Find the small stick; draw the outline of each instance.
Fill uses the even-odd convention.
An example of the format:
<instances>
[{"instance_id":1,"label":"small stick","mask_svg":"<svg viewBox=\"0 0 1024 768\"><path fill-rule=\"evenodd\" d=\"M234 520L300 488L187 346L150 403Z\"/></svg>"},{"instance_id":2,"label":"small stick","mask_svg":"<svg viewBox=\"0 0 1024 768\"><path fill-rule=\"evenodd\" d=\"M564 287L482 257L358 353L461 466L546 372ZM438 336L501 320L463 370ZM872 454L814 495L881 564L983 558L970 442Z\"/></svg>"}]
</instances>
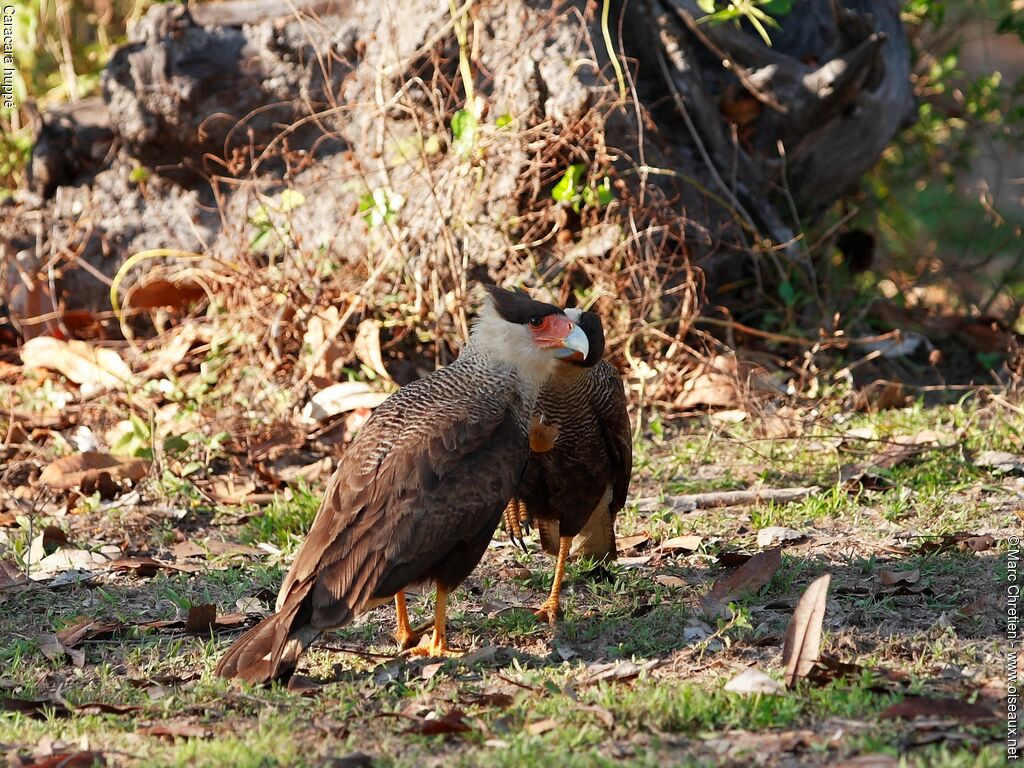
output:
<instances>
[{"instance_id":1,"label":"small stick","mask_svg":"<svg viewBox=\"0 0 1024 768\"><path fill-rule=\"evenodd\" d=\"M645 497L636 499L632 502L642 511L665 508L682 511L743 505L765 502L788 503L800 500L820 490L819 486L770 489L772 488L712 492L660 497Z\"/></svg>"}]
</instances>

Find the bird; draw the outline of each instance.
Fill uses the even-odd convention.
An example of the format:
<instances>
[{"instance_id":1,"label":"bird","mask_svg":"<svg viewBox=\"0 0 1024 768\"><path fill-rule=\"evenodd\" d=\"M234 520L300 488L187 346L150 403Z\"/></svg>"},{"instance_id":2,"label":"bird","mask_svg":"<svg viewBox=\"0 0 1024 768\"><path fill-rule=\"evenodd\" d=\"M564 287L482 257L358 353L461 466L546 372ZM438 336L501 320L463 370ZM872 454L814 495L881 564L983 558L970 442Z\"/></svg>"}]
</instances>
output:
<instances>
[{"instance_id":1,"label":"bird","mask_svg":"<svg viewBox=\"0 0 1024 768\"><path fill-rule=\"evenodd\" d=\"M276 612L243 634L227 651L216 668L218 676L260 684L291 676L303 651L323 632L346 625L355 617L394 598L399 616L399 635L409 630L403 589L416 583L433 582L436 587L434 634L423 655L449 656L445 622L447 595L469 575L484 553L529 457L528 430L538 393L561 356L589 354L588 336L559 307L530 299L525 293L487 285L487 295L467 342L454 362L399 389L374 410L340 459L313 522L283 582L276 601Z\"/></svg>"},{"instance_id":2,"label":"bird","mask_svg":"<svg viewBox=\"0 0 1024 768\"><path fill-rule=\"evenodd\" d=\"M570 356L560 360L538 398L530 430L531 455L515 495L503 514L506 531L522 545L522 524L532 522L538 529L543 550L557 557L550 595L535 613L539 620L555 623L560 605L560 592L569 553L610 561L617 556L613 520L625 504L632 470L631 430L623 381L614 366L602 358L605 344L603 329L597 314L568 308L564 311L588 337L589 354Z\"/></svg>"}]
</instances>

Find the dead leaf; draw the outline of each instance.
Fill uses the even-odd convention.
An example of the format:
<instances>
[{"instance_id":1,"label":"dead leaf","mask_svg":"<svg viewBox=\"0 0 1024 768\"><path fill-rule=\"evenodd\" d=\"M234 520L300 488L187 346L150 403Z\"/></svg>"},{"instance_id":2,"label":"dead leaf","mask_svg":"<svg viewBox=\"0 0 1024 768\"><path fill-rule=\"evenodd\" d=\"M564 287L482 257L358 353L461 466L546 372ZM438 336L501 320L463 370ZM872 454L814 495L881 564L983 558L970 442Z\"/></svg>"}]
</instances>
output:
<instances>
[{"instance_id":1,"label":"dead leaf","mask_svg":"<svg viewBox=\"0 0 1024 768\"><path fill-rule=\"evenodd\" d=\"M441 717L425 718L406 729L404 733L414 733L424 735L437 735L470 732L472 728L465 719L464 713L457 709L453 709Z\"/></svg>"},{"instance_id":2,"label":"dead leaf","mask_svg":"<svg viewBox=\"0 0 1024 768\"><path fill-rule=\"evenodd\" d=\"M995 473L1004 474L1024 474L1024 457L1003 451L985 451L978 454L974 460L976 466L988 469Z\"/></svg>"},{"instance_id":3,"label":"dead leaf","mask_svg":"<svg viewBox=\"0 0 1024 768\"><path fill-rule=\"evenodd\" d=\"M786 666L785 682L787 687L791 689L795 686L797 679L805 677L819 658L823 619L826 607L828 586L830 582L830 574L825 574L810 584L799 601L786 632L783 651L783 662Z\"/></svg>"},{"instance_id":4,"label":"dead leaf","mask_svg":"<svg viewBox=\"0 0 1024 768\"><path fill-rule=\"evenodd\" d=\"M505 708L510 707L514 700L514 696L508 693L499 691L493 691L477 694L465 700L465 705Z\"/></svg>"},{"instance_id":5,"label":"dead leaf","mask_svg":"<svg viewBox=\"0 0 1024 768\"><path fill-rule=\"evenodd\" d=\"M962 551L982 552L992 548L995 544L995 538L988 534L980 535L964 532L951 533L935 538L930 537L919 545L916 550L918 554L927 554L947 551L955 548Z\"/></svg>"},{"instance_id":6,"label":"dead leaf","mask_svg":"<svg viewBox=\"0 0 1024 768\"><path fill-rule=\"evenodd\" d=\"M8 753L8 768L94 768L94 766L106 766L107 762L102 752L82 751L74 749L59 749L42 755L38 754L28 757L23 757L14 751Z\"/></svg>"},{"instance_id":7,"label":"dead leaf","mask_svg":"<svg viewBox=\"0 0 1024 768\"><path fill-rule=\"evenodd\" d=\"M660 549L665 550L678 550L694 552L698 550L704 538L696 535L685 535L670 538L664 541L660 545Z\"/></svg>"},{"instance_id":8,"label":"dead leaf","mask_svg":"<svg viewBox=\"0 0 1024 768\"><path fill-rule=\"evenodd\" d=\"M333 466L333 459L328 455L317 460L311 453L304 451L290 451L283 454L268 464L262 464L261 468L266 470L276 481L287 483L297 483L301 481L312 484L331 473Z\"/></svg>"},{"instance_id":9,"label":"dead leaf","mask_svg":"<svg viewBox=\"0 0 1024 768\"><path fill-rule=\"evenodd\" d=\"M540 735L558 728L558 723L556 719L548 718L525 724L525 730L532 735Z\"/></svg>"},{"instance_id":10,"label":"dead leaf","mask_svg":"<svg viewBox=\"0 0 1024 768\"><path fill-rule=\"evenodd\" d=\"M608 680L612 680L620 682L626 681L636 678L643 672L650 671L662 663L658 658L638 664L629 660L625 661L589 664L587 668L589 675L581 682L591 684Z\"/></svg>"},{"instance_id":11,"label":"dead leaf","mask_svg":"<svg viewBox=\"0 0 1024 768\"><path fill-rule=\"evenodd\" d=\"M307 376L320 386L331 378L335 365L343 356L343 348L336 342L342 328L342 320L338 307L333 305L319 311L309 318L302 342L301 358Z\"/></svg>"},{"instance_id":12,"label":"dead leaf","mask_svg":"<svg viewBox=\"0 0 1024 768\"><path fill-rule=\"evenodd\" d=\"M59 639L55 634L49 633L36 635L35 640L40 651L48 660L55 661L62 660L65 656L65 650Z\"/></svg>"},{"instance_id":13,"label":"dead leaf","mask_svg":"<svg viewBox=\"0 0 1024 768\"><path fill-rule=\"evenodd\" d=\"M35 484L57 489L71 489L78 488L90 477L97 478L101 472L107 473L114 480L128 479L136 483L147 475L151 463L148 459L119 457L109 454L89 451L64 457L51 463L44 468Z\"/></svg>"},{"instance_id":14,"label":"dead leaf","mask_svg":"<svg viewBox=\"0 0 1024 768\"><path fill-rule=\"evenodd\" d=\"M877 753L852 757L833 764L833 768L900 768L901 763L898 759L886 754Z\"/></svg>"},{"instance_id":15,"label":"dead leaf","mask_svg":"<svg viewBox=\"0 0 1024 768\"><path fill-rule=\"evenodd\" d=\"M161 570L186 572L191 573L203 570L202 566L196 565L170 563L151 557L140 556L117 559L109 562L107 568L113 571L133 571L141 578L151 577Z\"/></svg>"},{"instance_id":16,"label":"dead leaf","mask_svg":"<svg viewBox=\"0 0 1024 768\"><path fill-rule=\"evenodd\" d=\"M629 550L642 548L650 539L649 535L643 533L622 537L617 541L617 547L620 552L624 552Z\"/></svg>"},{"instance_id":17,"label":"dead leaf","mask_svg":"<svg viewBox=\"0 0 1024 768\"><path fill-rule=\"evenodd\" d=\"M928 450L932 447L926 444L900 444L894 443L889 445L880 453L871 459L851 465L845 465L840 468L840 478L843 482L850 483L863 482L867 478L872 476L873 470L882 469L891 469L902 464Z\"/></svg>"},{"instance_id":18,"label":"dead leaf","mask_svg":"<svg viewBox=\"0 0 1024 768\"><path fill-rule=\"evenodd\" d=\"M380 338L380 324L375 318L367 318L359 324L354 344L354 352L357 358L372 371L387 381L391 381L391 376L384 365L381 351Z\"/></svg>"},{"instance_id":19,"label":"dead leaf","mask_svg":"<svg viewBox=\"0 0 1024 768\"><path fill-rule=\"evenodd\" d=\"M679 588L688 586L688 582L684 579L673 575L663 574L655 577L655 582L664 586L672 588Z\"/></svg>"},{"instance_id":20,"label":"dead leaf","mask_svg":"<svg viewBox=\"0 0 1024 768\"><path fill-rule=\"evenodd\" d=\"M203 604L199 605L194 605L189 608L188 614L185 623L185 631L189 634L207 634L212 630L217 619L216 606L211 604Z\"/></svg>"},{"instance_id":21,"label":"dead leaf","mask_svg":"<svg viewBox=\"0 0 1024 768\"><path fill-rule=\"evenodd\" d=\"M160 277L154 277L133 286L126 292L123 304L124 308L147 309L167 308L179 311L206 297L206 293L198 283L186 276L173 281Z\"/></svg>"},{"instance_id":22,"label":"dead leaf","mask_svg":"<svg viewBox=\"0 0 1024 768\"><path fill-rule=\"evenodd\" d=\"M675 405L681 409L690 409L703 406L720 408L738 405L740 401L737 385L738 379L736 359L734 356L719 355L709 361L701 362L696 369L684 382L681 393L675 400Z\"/></svg>"},{"instance_id":23,"label":"dead leaf","mask_svg":"<svg viewBox=\"0 0 1024 768\"><path fill-rule=\"evenodd\" d=\"M444 667L447 662L440 662L430 663L423 666L420 671L422 679L426 680L430 680Z\"/></svg>"},{"instance_id":24,"label":"dead leaf","mask_svg":"<svg viewBox=\"0 0 1024 768\"><path fill-rule=\"evenodd\" d=\"M905 394L903 384L895 381L876 380L861 389L857 394L854 409L861 412L872 412L905 407L909 399Z\"/></svg>"},{"instance_id":25,"label":"dead leaf","mask_svg":"<svg viewBox=\"0 0 1024 768\"><path fill-rule=\"evenodd\" d=\"M164 376L172 371L185 358L199 334L194 325L190 324L181 327L169 340L159 344L148 358L148 364L144 370L140 372L139 378L143 380L149 380Z\"/></svg>"},{"instance_id":26,"label":"dead leaf","mask_svg":"<svg viewBox=\"0 0 1024 768\"><path fill-rule=\"evenodd\" d=\"M29 564L39 564L47 555L51 554L68 543L68 536L59 526L47 525L40 534L32 540L27 558Z\"/></svg>"},{"instance_id":27,"label":"dead leaf","mask_svg":"<svg viewBox=\"0 0 1024 768\"><path fill-rule=\"evenodd\" d=\"M252 557L261 557L265 555L264 551L257 548L233 542L213 539L207 539L199 541L189 541L177 543L170 548L173 555L178 559L194 557L233 557L237 556Z\"/></svg>"},{"instance_id":28,"label":"dead leaf","mask_svg":"<svg viewBox=\"0 0 1024 768\"><path fill-rule=\"evenodd\" d=\"M711 615L724 615L727 604L745 594L756 592L768 583L781 565L781 548L775 548L755 554L745 563L727 577L715 583L709 593L701 600L705 608Z\"/></svg>"},{"instance_id":29,"label":"dead leaf","mask_svg":"<svg viewBox=\"0 0 1024 768\"><path fill-rule=\"evenodd\" d=\"M918 696L908 696L902 701L889 707L877 716L882 719L902 719L931 718L950 719L962 721L970 721L996 718L995 713L986 706L976 703L970 703L956 699L940 698L933 698Z\"/></svg>"},{"instance_id":30,"label":"dead leaf","mask_svg":"<svg viewBox=\"0 0 1024 768\"><path fill-rule=\"evenodd\" d=\"M755 667L749 667L725 684L724 691L745 695L763 694L772 695L781 695L785 693L785 687L780 683Z\"/></svg>"},{"instance_id":31,"label":"dead leaf","mask_svg":"<svg viewBox=\"0 0 1024 768\"><path fill-rule=\"evenodd\" d=\"M69 709L62 701L49 697L44 697L28 699L11 697L0 697L0 711L18 712L29 717L45 719L51 711L56 716L62 717L69 715Z\"/></svg>"},{"instance_id":32,"label":"dead leaf","mask_svg":"<svg viewBox=\"0 0 1024 768\"><path fill-rule=\"evenodd\" d=\"M915 584L919 582L921 573L917 568L909 571L883 571L879 573L879 581L886 586L891 586L899 584Z\"/></svg>"},{"instance_id":33,"label":"dead leaf","mask_svg":"<svg viewBox=\"0 0 1024 768\"><path fill-rule=\"evenodd\" d=\"M186 739L193 738L206 739L211 738L213 734L211 729L205 726L194 724L178 722L169 722L163 724L141 727L137 730L138 734L171 740L182 738Z\"/></svg>"},{"instance_id":34,"label":"dead leaf","mask_svg":"<svg viewBox=\"0 0 1024 768\"><path fill-rule=\"evenodd\" d=\"M308 423L313 423L325 420L333 416L362 408L374 409L389 396L385 393L374 391L364 382L341 382L324 388L311 397L302 410L302 419Z\"/></svg>"},{"instance_id":35,"label":"dead leaf","mask_svg":"<svg viewBox=\"0 0 1024 768\"><path fill-rule=\"evenodd\" d=\"M82 386L83 390L93 392L106 389L122 389L126 386L133 386L138 383L130 368L114 349L91 346L85 342L76 340L64 341L48 336L40 336L26 342L21 349L21 358L26 369L40 368L58 371L70 380Z\"/></svg>"},{"instance_id":36,"label":"dead leaf","mask_svg":"<svg viewBox=\"0 0 1024 768\"><path fill-rule=\"evenodd\" d=\"M759 530L757 536L757 545L761 547L766 547L778 543L790 541L800 541L808 538L808 534L791 528L774 526L769 526Z\"/></svg>"}]
</instances>

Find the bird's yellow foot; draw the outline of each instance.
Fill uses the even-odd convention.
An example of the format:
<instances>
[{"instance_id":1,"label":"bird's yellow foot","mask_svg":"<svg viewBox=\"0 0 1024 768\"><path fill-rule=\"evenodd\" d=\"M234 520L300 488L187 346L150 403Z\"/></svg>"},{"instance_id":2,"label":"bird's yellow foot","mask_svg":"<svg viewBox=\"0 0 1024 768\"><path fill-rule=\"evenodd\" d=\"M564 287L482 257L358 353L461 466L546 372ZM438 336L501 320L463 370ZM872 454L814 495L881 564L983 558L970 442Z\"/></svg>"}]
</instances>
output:
<instances>
[{"instance_id":1,"label":"bird's yellow foot","mask_svg":"<svg viewBox=\"0 0 1024 768\"><path fill-rule=\"evenodd\" d=\"M404 651L415 648L420 642L424 633L411 630L404 631L400 629L393 634L393 636L400 649Z\"/></svg>"},{"instance_id":2,"label":"bird's yellow foot","mask_svg":"<svg viewBox=\"0 0 1024 768\"><path fill-rule=\"evenodd\" d=\"M453 658L463 656L463 652L456 649L452 649L447 645L446 638L442 637L438 643L433 638L428 641L425 636L416 647L409 648L406 652L409 656L414 656L432 658Z\"/></svg>"},{"instance_id":3,"label":"bird's yellow foot","mask_svg":"<svg viewBox=\"0 0 1024 768\"><path fill-rule=\"evenodd\" d=\"M538 621L545 622L554 627L560 612L560 606L559 601L548 598L534 614Z\"/></svg>"}]
</instances>

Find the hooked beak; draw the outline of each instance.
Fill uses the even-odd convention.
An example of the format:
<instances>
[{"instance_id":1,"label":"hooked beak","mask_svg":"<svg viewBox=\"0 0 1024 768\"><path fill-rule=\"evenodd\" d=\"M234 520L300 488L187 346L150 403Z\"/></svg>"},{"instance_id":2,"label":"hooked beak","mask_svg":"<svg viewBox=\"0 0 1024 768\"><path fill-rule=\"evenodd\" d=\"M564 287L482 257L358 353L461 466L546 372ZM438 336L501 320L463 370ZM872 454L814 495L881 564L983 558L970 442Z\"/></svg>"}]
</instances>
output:
<instances>
[{"instance_id":1,"label":"hooked beak","mask_svg":"<svg viewBox=\"0 0 1024 768\"><path fill-rule=\"evenodd\" d=\"M556 351L555 356L560 359L568 359L585 360L589 353L589 342L587 336L578 325L573 324L572 329L569 333L562 341L561 348Z\"/></svg>"},{"instance_id":2,"label":"hooked beak","mask_svg":"<svg viewBox=\"0 0 1024 768\"><path fill-rule=\"evenodd\" d=\"M554 350L554 356L560 359L573 358L578 355L582 355L579 359L585 359L589 352L589 343L586 333L574 322L564 314L547 316L542 327L538 329L530 329L534 337L534 342L539 348L544 349Z\"/></svg>"}]
</instances>

